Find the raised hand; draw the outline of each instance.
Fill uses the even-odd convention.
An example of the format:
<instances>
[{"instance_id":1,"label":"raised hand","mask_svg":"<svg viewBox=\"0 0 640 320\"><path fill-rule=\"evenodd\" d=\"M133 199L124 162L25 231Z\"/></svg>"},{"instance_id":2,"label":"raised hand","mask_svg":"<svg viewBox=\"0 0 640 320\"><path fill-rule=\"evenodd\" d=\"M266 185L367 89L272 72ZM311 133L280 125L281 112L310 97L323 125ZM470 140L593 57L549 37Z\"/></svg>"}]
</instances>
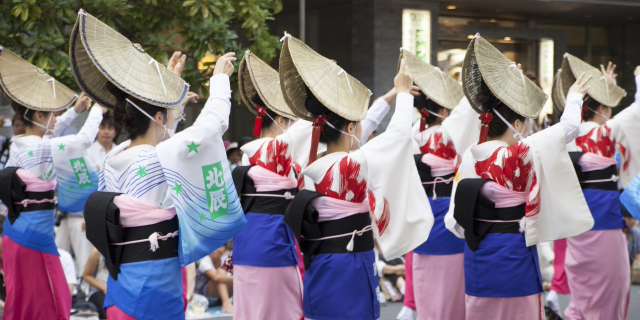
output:
<instances>
[{"instance_id":1,"label":"raised hand","mask_svg":"<svg viewBox=\"0 0 640 320\"><path fill-rule=\"evenodd\" d=\"M637 66L634 71L634 76L636 76L640 75L640 66Z\"/></svg>"},{"instance_id":2,"label":"raised hand","mask_svg":"<svg viewBox=\"0 0 640 320\"><path fill-rule=\"evenodd\" d=\"M80 113L85 110L90 106L92 101L89 97L89 96L82 92L76 102L74 106L74 109L76 113Z\"/></svg>"},{"instance_id":3,"label":"raised hand","mask_svg":"<svg viewBox=\"0 0 640 320\"><path fill-rule=\"evenodd\" d=\"M222 73L226 74L229 76L233 75L234 69L233 61L236 61L235 52L230 52L225 54L216 61L215 67L213 73L213 75L222 74Z\"/></svg>"},{"instance_id":4,"label":"raised hand","mask_svg":"<svg viewBox=\"0 0 640 320\"><path fill-rule=\"evenodd\" d=\"M197 93L193 92L189 92L188 91L187 96L182 104L184 106L188 103L190 102L197 103L199 98L199 96Z\"/></svg>"},{"instance_id":5,"label":"raised hand","mask_svg":"<svg viewBox=\"0 0 640 320\"><path fill-rule=\"evenodd\" d=\"M404 59L402 59L400 67L397 75L394 80L395 88L398 93L403 92L407 92L407 93L411 92L413 85L413 79L409 72L408 68Z\"/></svg>"},{"instance_id":6,"label":"raised hand","mask_svg":"<svg viewBox=\"0 0 640 320\"><path fill-rule=\"evenodd\" d=\"M179 76L180 76L184 68L186 60L186 55L181 53L180 51L175 51L169 61L167 65L167 68L175 74Z\"/></svg>"},{"instance_id":7,"label":"raised hand","mask_svg":"<svg viewBox=\"0 0 640 320\"><path fill-rule=\"evenodd\" d=\"M578 93L582 95L583 95L589 90L590 86L587 86L587 83L592 79L592 75L585 78L585 73L583 72L577 79L575 83L571 86L568 92L568 94L573 93Z\"/></svg>"},{"instance_id":8,"label":"raised hand","mask_svg":"<svg viewBox=\"0 0 640 320\"><path fill-rule=\"evenodd\" d=\"M618 67L610 61L608 64L606 70L602 64L600 66L601 71L604 77L609 81L614 84L618 84L616 79L617 75L615 72L615 68Z\"/></svg>"}]
</instances>

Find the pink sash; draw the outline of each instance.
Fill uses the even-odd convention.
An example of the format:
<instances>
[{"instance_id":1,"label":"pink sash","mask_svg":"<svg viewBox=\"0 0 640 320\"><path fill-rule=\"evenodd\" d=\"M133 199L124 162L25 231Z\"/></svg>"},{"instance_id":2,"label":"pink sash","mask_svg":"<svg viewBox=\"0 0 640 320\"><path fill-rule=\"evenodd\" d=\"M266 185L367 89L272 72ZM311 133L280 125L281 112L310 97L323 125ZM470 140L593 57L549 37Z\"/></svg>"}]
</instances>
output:
<instances>
[{"instance_id":1,"label":"pink sash","mask_svg":"<svg viewBox=\"0 0 640 320\"><path fill-rule=\"evenodd\" d=\"M55 190L57 184L56 180L46 181L41 180L29 171L23 169L19 169L15 172L20 178L27 186L25 191L34 192L47 192L45 191Z\"/></svg>"},{"instance_id":2,"label":"pink sash","mask_svg":"<svg viewBox=\"0 0 640 320\"><path fill-rule=\"evenodd\" d=\"M117 205L120 210L120 222L125 227L136 227L155 224L163 221L172 219L176 214L175 208L169 209L163 209L161 206L153 204L147 201L125 194L122 194L114 198L113 202Z\"/></svg>"},{"instance_id":3,"label":"pink sash","mask_svg":"<svg viewBox=\"0 0 640 320\"><path fill-rule=\"evenodd\" d=\"M281 190L291 189L297 187L297 181L295 178L291 178L282 176L262 167L258 166L254 166L247 172L253 181L257 192L265 192Z\"/></svg>"},{"instance_id":4,"label":"pink sash","mask_svg":"<svg viewBox=\"0 0 640 320\"><path fill-rule=\"evenodd\" d=\"M606 168L612 165L616 165L617 163L614 158L609 158L598 155L594 153L587 152L581 157L578 162L581 167L582 171L585 172L605 169Z\"/></svg>"},{"instance_id":5,"label":"pink sash","mask_svg":"<svg viewBox=\"0 0 640 320\"><path fill-rule=\"evenodd\" d=\"M514 207L526 202L527 196L527 192L518 192L502 186L493 181L489 181L483 185L481 189L481 193L495 203L495 207L498 208Z\"/></svg>"},{"instance_id":6,"label":"pink sash","mask_svg":"<svg viewBox=\"0 0 640 320\"><path fill-rule=\"evenodd\" d=\"M431 170L431 175L434 177L444 176L449 174L454 173L454 160L447 160L432 154L427 153L422 156L421 161L426 164L430 166Z\"/></svg>"},{"instance_id":7,"label":"pink sash","mask_svg":"<svg viewBox=\"0 0 640 320\"><path fill-rule=\"evenodd\" d=\"M370 211L368 199L360 203L356 203L337 199L326 196L316 198L312 201L312 205L315 207L319 214L318 221L319 222L341 219L354 214Z\"/></svg>"}]
</instances>

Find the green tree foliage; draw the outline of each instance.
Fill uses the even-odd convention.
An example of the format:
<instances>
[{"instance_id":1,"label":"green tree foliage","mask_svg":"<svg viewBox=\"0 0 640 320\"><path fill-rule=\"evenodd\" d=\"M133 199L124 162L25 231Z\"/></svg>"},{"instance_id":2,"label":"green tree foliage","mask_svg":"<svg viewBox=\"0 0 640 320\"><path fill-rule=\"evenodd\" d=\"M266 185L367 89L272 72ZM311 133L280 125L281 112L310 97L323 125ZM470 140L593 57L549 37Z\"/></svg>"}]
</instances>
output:
<instances>
[{"instance_id":1,"label":"green tree foliage","mask_svg":"<svg viewBox=\"0 0 640 320\"><path fill-rule=\"evenodd\" d=\"M2 0L0 4L0 44L21 55L73 89L79 89L71 72L68 53L70 33L80 8L99 18L135 43L140 43L148 53L159 61L166 61L175 50L183 51L188 57L183 77L195 89L207 90L204 86L212 71L214 63L208 63L209 70L198 70L198 63L208 52L217 55L235 50L239 61L244 50L248 49L268 62L275 57L279 38L270 34L266 22L282 9L281 0Z\"/></svg>"}]
</instances>

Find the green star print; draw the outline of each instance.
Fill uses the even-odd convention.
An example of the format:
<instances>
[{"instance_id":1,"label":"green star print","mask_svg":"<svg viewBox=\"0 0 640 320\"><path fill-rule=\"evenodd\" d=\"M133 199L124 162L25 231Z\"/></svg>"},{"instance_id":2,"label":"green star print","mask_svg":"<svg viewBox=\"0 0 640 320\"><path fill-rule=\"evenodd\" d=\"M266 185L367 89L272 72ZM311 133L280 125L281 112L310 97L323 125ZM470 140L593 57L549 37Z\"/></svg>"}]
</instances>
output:
<instances>
[{"instance_id":1,"label":"green star print","mask_svg":"<svg viewBox=\"0 0 640 320\"><path fill-rule=\"evenodd\" d=\"M201 214L199 215L200 221L206 220L206 215L205 214Z\"/></svg>"},{"instance_id":2,"label":"green star print","mask_svg":"<svg viewBox=\"0 0 640 320\"><path fill-rule=\"evenodd\" d=\"M174 186L171 190L174 190L176 193L176 195L180 194L182 191L182 185L176 182Z\"/></svg>"},{"instance_id":3,"label":"green star print","mask_svg":"<svg viewBox=\"0 0 640 320\"><path fill-rule=\"evenodd\" d=\"M65 150L64 147L65 149L65 145L61 143L59 146L58 144L59 150Z\"/></svg>"},{"instance_id":4,"label":"green star print","mask_svg":"<svg viewBox=\"0 0 640 320\"><path fill-rule=\"evenodd\" d=\"M198 153L198 149L197 148L201 145L199 144L195 144L195 143L193 140L192 143L189 145L186 146L189 148L188 154L189 153L193 151L197 153Z\"/></svg>"},{"instance_id":5,"label":"green star print","mask_svg":"<svg viewBox=\"0 0 640 320\"><path fill-rule=\"evenodd\" d=\"M29 151L28 154L29 157L33 157L33 151Z\"/></svg>"},{"instance_id":6,"label":"green star print","mask_svg":"<svg viewBox=\"0 0 640 320\"><path fill-rule=\"evenodd\" d=\"M140 177L141 179L142 177L147 175L146 170L146 166L139 166L138 172L137 173Z\"/></svg>"}]
</instances>

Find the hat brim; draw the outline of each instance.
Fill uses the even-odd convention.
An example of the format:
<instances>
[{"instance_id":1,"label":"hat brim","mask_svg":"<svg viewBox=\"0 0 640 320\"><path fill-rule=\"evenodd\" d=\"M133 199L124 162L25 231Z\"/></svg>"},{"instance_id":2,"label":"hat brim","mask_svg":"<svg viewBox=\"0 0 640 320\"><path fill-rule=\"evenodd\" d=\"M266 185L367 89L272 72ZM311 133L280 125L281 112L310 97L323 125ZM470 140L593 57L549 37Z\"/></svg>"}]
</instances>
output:
<instances>
[{"instance_id":1,"label":"hat brim","mask_svg":"<svg viewBox=\"0 0 640 320\"><path fill-rule=\"evenodd\" d=\"M401 47L398 63L399 70L401 60L404 58L410 73L415 81L414 82L427 97L435 102L439 105L450 110L456 107L464 96L463 88L456 80L447 73L443 72L437 67L435 67L421 60L414 54L402 48Z\"/></svg>"},{"instance_id":2,"label":"hat brim","mask_svg":"<svg viewBox=\"0 0 640 320\"><path fill-rule=\"evenodd\" d=\"M587 94L601 104L612 108L617 107L622 99L626 95L626 91L620 87L611 83L605 79L601 71L578 58L570 54L565 53L562 65L562 73L561 77L563 90L566 96L570 88L579 76L584 72L586 77L593 76L588 85L589 87Z\"/></svg>"},{"instance_id":3,"label":"hat brim","mask_svg":"<svg viewBox=\"0 0 640 320\"><path fill-rule=\"evenodd\" d=\"M241 62L238 70L239 86L242 101L253 114L258 115L252 100L257 93L268 109L283 117L296 120L298 118L289 107L284 98L280 84L279 73L265 62L247 50Z\"/></svg>"},{"instance_id":4,"label":"hat brim","mask_svg":"<svg viewBox=\"0 0 640 320\"><path fill-rule=\"evenodd\" d=\"M364 119L368 110L371 93L362 83L350 75L333 61L324 57L316 52L301 41L291 36L287 36L284 41L280 57L280 83L285 100L293 112L299 117L306 120L313 121L313 115L306 109L305 104L307 96L306 91L307 87L320 102L331 111L350 121L360 121Z\"/></svg>"},{"instance_id":5,"label":"hat brim","mask_svg":"<svg viewBox=\"0 0 640 320\"><path fill-rule=\"evenodd\" d=\"M110 82L124 92L140 100L155 106L170 108L181 105L186 97L189 87L188 83L149 56L139 45L134 44L125 37L107 25L81 9L71 34L70 47L70 61L74 76L84 91L100 104L106 107L113 108L118 102L116 96L106 89L105 85Z\"/></svg>"},{"instance_id":6,"label":"hat brim","mask_svg":"<svg viewBox=\"0 0 640 320\"><path fill-rule=\"evenodd\" d=\"M562 69L559 69L556 73L554 77L552 88L552 93L551 93L554 110L559 114L563 112L566 102L566 96L565 91L563 87L564 84L562 80Z\"/></svg>"},{"instance_id":7,"label":"hat brim","mask_svg":"<svg viewBox=\"0 0 640 320\"><path fill-rule=\"evenodd\" d=\"M513 111L526 118L537 118L541 111L547 98L543 91L517 68L516 64L511 61L501 52L478 34L470 42L464 61L463 72L463 84L464 92L474 110L482 114L484 110L476 97L482 92L481 84L483 80L489 88L492 94Z\"/></svg>"},{"instance_id":8,"label":"hat brim","mask_svg":"<svg viewBox=\"0 0 640 320\"><path fill-rule=\"evenodd\" d=\"M73 104L77 97L76 93L63 84L56 80L41 69L35 66L6 48L0 47L0 86L7 97L13 101L31 110L46 111L57 111L65 109Z\"/></svg>"}]
</instances>

